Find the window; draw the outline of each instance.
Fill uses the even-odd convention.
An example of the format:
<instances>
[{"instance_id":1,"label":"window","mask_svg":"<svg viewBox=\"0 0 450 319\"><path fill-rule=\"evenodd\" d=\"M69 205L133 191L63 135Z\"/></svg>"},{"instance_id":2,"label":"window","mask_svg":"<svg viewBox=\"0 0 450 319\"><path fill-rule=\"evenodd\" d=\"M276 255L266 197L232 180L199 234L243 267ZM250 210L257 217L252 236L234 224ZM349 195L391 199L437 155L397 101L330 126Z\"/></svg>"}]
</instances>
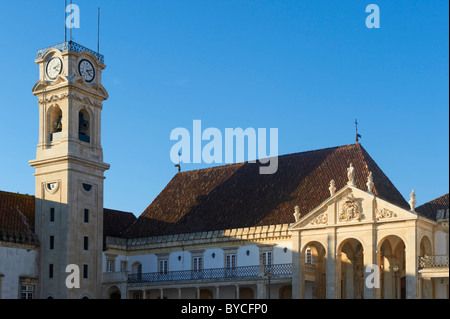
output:
<instances>
[{"instance_id":1,"label":"window","mask_svg":"<svg viewBox=\"0 0 450 319\"><path fill-rule=\"evenodd\" d=\"M84 221L85 223L89 223L89 209L84 209Z\"/></svg>"},{"instance_id":2,"label":"window","mask_svg":"<svg viewBox=\"0 0 450 319\"><path fill-rule=\"evenodd\" d=\"M267 266L271 266L272 264L272 251L266 251L262 252L262 261L263 265Z\"/></svg>"},{"instance_id":3,"label":"window","mask_svg":"<svg viewBox=\"0 0 450 319\"><path fill-rule=\"evenodd\" d=\"M84 236L84 250L88 250L88 236Z\"/></svg>"},{"instance_id":4,"label":"window","mask_svg":"<svg viewBox=\"0 0 450 319\"><path fill-rule=\"evenodd\" d=\"M227 254L226 257L226 269L231 270L236 268L236 254L232 253L233 254Z\"/></svg>"},{"instance_id":5,"label":"window","mask_svg":"<svg viewBox=\"0 0 450 319\"><path fill-rule=\"evenodd\" d=\"M112 260L107 260L106 271L109 272L113 272L114 270L114 261Z\"/></svg>"},{"instance_id":6,"label":"window","mask_svg":"<svg viewBox=\"0 0 450 319\"><path fill-rule=\"evenodd\" d=\"M307 247L305 253L305 263L308 264L312 264L312 251L310 247Z\"/></svg>"},{"instance_id":7,"label":"window","mask_svg":"<svg viewBox=\"0 0 450 319\"><path fill-rule=\"evenodd\" d=\"M193 257L192 262L192 270L196 272L200 271L204 268L203 267L202 257Z\"/></svg>"},{"instance_id":8,"label":"window","mask_svg":"<svg viewBox=\"0 0 450 319\"><path fill-rule=\"evenodd\" d=\"M21 298L24 299L33 299L34 291L34 286L32 285L22 285L21 288Z\"/></svg>"},{"instance_id":9,"label":"window","mask_svg":"<svg viewBox=\"0 0 450 319\"><path fill-rule=\"evenodd\" d=\"M49 264L49 277L50 279L53 278L54 269L54 265L53 264Z\"/></svg>"},{"instance_id":10,"label":"window","mask_svg":"<svg viewBox=\"0 0 450 319\"><path fill-rule=\"evenodd\" d=\"M52 234L49 239L49 249L52 250L54 249L54 237Z\"/></svg>"},{"instance_id":11,"label":"window","mask_svg":"<svg viewBox=\"0 0 450 319\"><path fill-rule=\"evenodd\" d=\"M166 259L160 259L159 262L159 273L162 274L167 274L168 272L168 260Z\"/></svg>"},{"instance_id":12,"label":"window","mask_svg":"<svg viewBox=\"0 0 450 319\"><path fill-rule=\"evenodd\" d=\"M55 208L50 208L50 222L54 222L55 216Z\"/></svg>"},{"instance_id":13,"label":"window","mask_svg":"<svg viewBox=\"0 0 450 319\"><path fill-rule=\"evenodd\" d=\"M120 271L123 272L127 271L127 261L122 261L124 260L120 261Z\"/></svg>"},{"instance_id":14,"label":"window","mask_svg":"<svg viewBox=\"0 0 450 319\"><path fill-rule=\"evenodd\" d=\"M85 264L83 266L83 278L86 279L88 278L88 266L89 265Z\"/></svg>"}]
</instances>

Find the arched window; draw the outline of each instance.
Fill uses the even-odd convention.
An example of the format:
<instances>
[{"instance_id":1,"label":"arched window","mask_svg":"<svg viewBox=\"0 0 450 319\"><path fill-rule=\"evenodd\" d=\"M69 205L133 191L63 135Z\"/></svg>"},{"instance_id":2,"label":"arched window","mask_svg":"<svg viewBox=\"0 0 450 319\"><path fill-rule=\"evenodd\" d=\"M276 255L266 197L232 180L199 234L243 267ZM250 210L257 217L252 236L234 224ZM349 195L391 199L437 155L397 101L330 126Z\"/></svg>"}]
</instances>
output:
<instances>
[{"instance_id":1,"label":"arched window","mask_svg":"<svg viewBox=\"0 0 450 319\"><path fill-rule=\"evenodd\" d=\"M63 124L62 123L62 112L60 108L56 106L51 110L49 122L50 135L50 139L51 143L52 141L60 139L62 135Z\"/></svg>"},{"instance_id":2,"label":"arched window","mask_svg":"<svg viewBox=\"0 0 450 319\"><path fill-rule=\"evenodd\" d=\"M90 119L89 114L86 109L82 109L79 113L79 138L80 140L85 142L90 143Z\"/></svg>"}]
</instances>

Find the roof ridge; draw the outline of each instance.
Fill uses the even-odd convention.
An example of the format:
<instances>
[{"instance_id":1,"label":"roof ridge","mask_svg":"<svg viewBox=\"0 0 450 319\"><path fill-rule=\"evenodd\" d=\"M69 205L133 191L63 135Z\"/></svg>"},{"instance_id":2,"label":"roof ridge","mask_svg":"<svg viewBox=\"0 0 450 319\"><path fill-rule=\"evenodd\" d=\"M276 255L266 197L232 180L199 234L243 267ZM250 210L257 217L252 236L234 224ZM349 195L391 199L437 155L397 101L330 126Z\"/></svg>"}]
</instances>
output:
<instances>
[{"instance_id":1,"label":"roof ridge","mask_svg":"<svg viewBox=\"0 0 450 319\"><path fill-rule=\"evenodd\" d=\"M3 193L9 195L23 196L28 197L35 197L35 195L26 194L18 193L17 191L17 193L6 191L4 191L0 190L0 193Z\"/></svg>"},{"instance_id":2,"label":"roof ridge","mask_svg":"<svg viewBox=\"0 0 450 319\"><path fill-rule=\"evenodd\" d=\"M356 146L356 142L355 144L349 144L330 147L321 148L312 150L290 153L279 155L277 156L278 158L283 157L287 157L301 154L305 154L314 152L343 148L348 147L352 147ZM204 170L203 171L215 169L219 169L226 168L231 166L248 164L250 162L248 161L243 161L245 162L229 163L221 165L213 166L202 168L200 168L189 170L179 172L176 174L181 173L179 174L198 171ZM264 159L270 158L270 156L266 157L260 158L255 159L258 161Z\"/></svg>"}]
</instances>

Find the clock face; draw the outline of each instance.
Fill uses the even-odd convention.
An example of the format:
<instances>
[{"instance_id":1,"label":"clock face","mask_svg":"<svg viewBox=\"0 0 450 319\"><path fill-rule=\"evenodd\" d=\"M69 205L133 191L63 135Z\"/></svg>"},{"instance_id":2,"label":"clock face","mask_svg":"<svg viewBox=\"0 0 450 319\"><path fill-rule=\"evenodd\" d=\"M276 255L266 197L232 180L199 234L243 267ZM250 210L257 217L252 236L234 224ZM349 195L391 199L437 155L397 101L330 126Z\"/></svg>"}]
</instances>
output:
<instances>
[{"instance_id":1,"label":"clock face","mask_svg":"<svg viewBox=\"0 0 450 319\"><path fill-rule=\"evenodd\" d=\"M78 65L80 75L83 76L86 81L86 82L90 82L94 79L95 75L95 71L93 65L89 61L85 59L80 61L79 66Z\"/></svg>"},{"instance_id":2,"label":"clock face","mask_svg":"<svg viewBox=\"0 0 450 319\"><path fill-rule=\"evenodd\" d=\"M62 61L58 58L52 58L47 64L46 73L47 71L47 76L52 80L53 80L61 73L62 69Z\"/></svg>"}]
</instances>

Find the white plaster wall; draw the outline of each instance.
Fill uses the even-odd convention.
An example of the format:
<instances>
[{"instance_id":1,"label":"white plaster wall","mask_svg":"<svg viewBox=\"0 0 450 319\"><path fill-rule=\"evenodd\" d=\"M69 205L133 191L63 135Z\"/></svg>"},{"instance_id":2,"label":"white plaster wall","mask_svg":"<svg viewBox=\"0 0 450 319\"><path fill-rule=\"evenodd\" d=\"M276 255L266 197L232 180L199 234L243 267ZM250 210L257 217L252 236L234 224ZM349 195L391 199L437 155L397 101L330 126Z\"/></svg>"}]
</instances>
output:
<instances>
[{"instance_id":1,"label":"white plaster wall","mask_svg":"<svg viewBox=\"0 0 450 319\"><path fill-rule=\"evenodd\" d=\"M19 293L20 286L19 277L23 277L38 278L38 269L37 265L38 261L38 250L32 250L28 251L25 249L10 247L6 247L0 246L0 272L3 276L1 287L1 299L16 299L20 298Z\"/></svg>"},{"instance_id":2,"label":"white plaster wall","mask_svg":"<svg viewBox=\"0 0 450 319\"><path fill-rule=\"evenodd\" d=\"M132 265L136 262L142 263L142 272L158 272L158 258L156 253L131 256L129 257L119 255L116 258L115 270L119 272L120 266L120 260L126 260L128 257L128 269L131 273ZM259 265L261 249L260 245L255 244L239 246L236 251L237 257L237 267L250 266ZM167 257L169 261L168 266L170 271L192 270L192 258L193 254L189 250L180 250L169 253ZM218 247L205 249L201 255L203 256L203 269L220 268L225 268L225 255L230 251ZM273 254L272 256L274 264L283 264L292 263L292 241L283 241L273 245ZM103 254L103 269L106 269L106 258ZM286 252L283 250L287 248Z\"/></svg>"},{"instance_id":3,"label":"white plaster wall","mask_svg":"<svg viewBox=\"0 0 450 319\"><path fill-rule=\"evenodd\" d=\"M449 254L449 234L443 231L436 231L435 236L435 255L444 255Z\"/></svg>"}]
</instances>

